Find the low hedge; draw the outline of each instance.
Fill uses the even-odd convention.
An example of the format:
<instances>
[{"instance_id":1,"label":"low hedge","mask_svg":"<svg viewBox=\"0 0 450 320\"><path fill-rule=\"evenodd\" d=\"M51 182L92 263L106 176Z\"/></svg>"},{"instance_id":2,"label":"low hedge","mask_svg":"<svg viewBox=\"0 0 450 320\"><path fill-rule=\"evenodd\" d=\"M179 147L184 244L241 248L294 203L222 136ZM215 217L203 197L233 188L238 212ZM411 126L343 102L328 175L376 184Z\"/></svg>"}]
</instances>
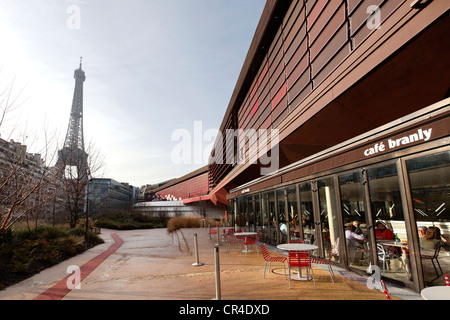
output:
<instances>
[{"instance_id":1,"label":"low hedge","mask_svg":"<svg viewBox=\"0 0 450 320\"><path fill-rule=\"evenodd\" d=\"M143 229L164 228L167 226L167 222L163 219L152 217L147 216L140 213L113 213L98 217L96 220L95 225L97 227L118 230L128 230Z\"/></svg>"},{"instance_id":2,"label":"low hedge","mask_svg":"<svg viewBox=\"0 0 450 320\"><path fill-rule=\"evenodd\" d=\"M43 227L39 227L34 230L22 230L14 231L8 230L5 235L0 236L0 290L25 279L65 260L81 253L85 251L85 243L84 230L63 228ZM88 248L92 247L104 242L98 235L92 232L88 232Z\"/></svg>"}]
</instances>

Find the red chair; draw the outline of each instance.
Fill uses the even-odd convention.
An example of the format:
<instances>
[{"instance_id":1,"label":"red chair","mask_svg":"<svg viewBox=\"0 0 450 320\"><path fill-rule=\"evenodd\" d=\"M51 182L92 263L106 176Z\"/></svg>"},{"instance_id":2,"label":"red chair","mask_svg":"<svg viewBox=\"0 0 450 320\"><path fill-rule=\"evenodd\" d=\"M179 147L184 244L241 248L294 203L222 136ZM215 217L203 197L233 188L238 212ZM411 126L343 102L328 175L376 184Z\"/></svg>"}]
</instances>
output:
<instances>
[{"instance_id":1,"label":"red chair","mask_svg":"<svg viewBox=\"0 0 450 320\"><path fill-rule=\"evenodd\" d=\"M216 235L217 233L217 227L210 227L210 229L208 233L209 239L213 239L211 237L211 235Z\"/></svg>"},{"instance_id":2,"label":"red chair","mask_svg":"<svg viewBox=\"0 0 450 320\"><path fill-rule=\"evenodd\" d=\"M308 251L289 251L288 257L289 279L289 288L291 288L291 268L307 268L308 273L310 269L313 277L314 285L314 286L317 290L316 286L314 274L311 263L311 253Z\"/></svg>"},{"instance_id":3,"label":"red chair","mask_svg":"<svg viewBox=\"0 0 450 320\"><path fill-rule=\"evenodd\" d=\"M448 275L444 275L446 284L446 286L450 286L450 282L449 277Z\"/></svg>"},{"instance_id":4,"label":"red chair","mask_svg":"<svg viewBox=\"0 0 450 320\"><path fill-rule=\"evenodd\" d=\"M427 260L431 260L433 266L437 276L437 278L443 275L443 271L440 265L438 258L441 246L439 242L436 246L435 250L433 255L421 254L421 258ZM439 272L438 270L436 266L436 264L439 268Z\"/></svg>"},{"instance_id":5,"label":"red chair","mask_svg":"<svg viewBox=\"0 0 450 320\"><path fill-rule=\"evenodd\" d=\"M238 244L240 249L244 240L244 239L240 237L238 237L233 234L226 234L226 236L227 250L228 254L230 252L230 248L232 244Z\"/></svg>"},{"instance_id":6,"label":"red chair","mask_svg":"<svg viewBox=\"0 0 450 320\"><path fill-rule=\"evenodd\" d=\"M326 265L328 266L328 271L329 271L332 282L334 285L334 277L333 279L334 273L331 266L332 253L333 249L333 244L330 249L328 258L312 258L312 263Z\"/></svg>"},{"instance_id":7,"label":"red chair","mask_svg":"<svg viewBox=\"0 0 450 320\"><path fill-rule=\"evenodd\" d=\"M391 296L388 290L386 285L382 279L381 282L381 283L383 291L387 299L388 300L392 300Z\"/></svg>"},{"instance_id":8,"label":"red chair","mask_svg":"<svg viewBox=\"0 0 450 320\"><path fill-rule=\"evenodd\" d=\"M287 259L286 257L271 256L269 252L265 243L263 243L259 245L259 247L265 262L264 267L264 274L263 278L265 279L266 267L268 261L269 263L269 271L270 273L271 263L272 262L279 262L284 264L284 268L285 278L286 280L286 267L285 263Z\"/></svg>"},{"instance_id":9,"label":"red chair","mask_svg":"<svg viewBox=\"0 0 450 320\"><path fill-rule=\"evenodd\" d=\"M254 246L256 251L257 251L258 255L259 255L256 245L258 241L258 239L257 235L248 235L247 237L246 235L244 242L241 244L248 247L247 248L250 246Z\"/></svg>"}]
</instances>

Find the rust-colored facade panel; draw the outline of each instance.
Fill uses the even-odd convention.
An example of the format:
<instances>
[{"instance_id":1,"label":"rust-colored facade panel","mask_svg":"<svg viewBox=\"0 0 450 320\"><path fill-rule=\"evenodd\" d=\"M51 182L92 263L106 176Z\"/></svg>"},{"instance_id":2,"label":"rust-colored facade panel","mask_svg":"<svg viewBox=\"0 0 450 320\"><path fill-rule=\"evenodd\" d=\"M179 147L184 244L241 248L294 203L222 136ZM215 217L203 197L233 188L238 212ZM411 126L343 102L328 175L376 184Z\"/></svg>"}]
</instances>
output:
<instances>
[{"instance_id":1,"label":"rust-colored facade panel","mask_svg":"<svg viewBox=\"0 0 450 320\"><path fill-rule=\"evenodd\" d=\"M285 40L285 62L291 62L291 59L294 58L294 54L298 51L299 46L303 46L305 51L307 50L307 32L305 18L301 16L299 16L296 23L292 29L290 30L288 35Z\"/></svg>"},{"instance_id":2,"label":"rust-colored facade panel","mask_svg":"<svg viewBox=\"0 0 450 320\"><path fill-rule=\"evenodd\" d=\"M302 42L295 52L292 58L287 62L286 69L286 73L287 77L292 79L294 82L309 66L309 58L308 43L305 37Z\"/></svg>"},{"instance_id":3,"label":"rust-colored facade panel","mask_svg":"<svg viewBox=\"0 0 450 320\"><path fill-rule=\"evenodd\" d=\"M432 97L415 99L406 91L412 79L408 74L418 75L419 71L409 70L402 62L406 59L412 65L423 65L427 79L439 78L429 64L434 62L445 67L443 60L428 61L426 57L436 56L429 51L445 47L444 40L433 45L421 44L423 54L413 54L414 43L422 33L426 33L437 19L448 20L449 2L433 1L420 9L411 8L410 3L404 0L351 0L335 1L313 0L268 0L235 90L220 129L279 129L281 150L290 151L283 155L283 164L295 161L306 155L308 150L312 152L328 147L339 140L351 137L367 128L381 124L430 104L439 97L443 98L444 85L435 80L425 84ZM239 172L248 174L247 166L238 167L227 163L222 170L212 167L221 174L210 173L210 186L225 185L233 180L243 181L257 177L249 176L240 176ZM405 57L400 63L383 68L389 61L394 59L402 51L406 52ZM318 140L314 132L325 126L328 133ZM338 135L333 134L334 124L343 125ZM374 120L369 114L383 109L382 114ZM298 141L317 141L318 144L309 143L306 147ZM232 149L234 141L227 141L227 152ZM382 92L381 96L371 97L372 92ZM402 89L394 88L391 83L398 83ZM375 24L379 17L381 25L379 29ZM232 170L232 179L226 178ZM332 137L331 141L326 141L325 137ZM409 97L402 103L402 97ZM258 146L264 150L268 146ZM394 68L396 72L388 72Z\"/></svg>"},{"instance_id":4,"label":"rust-colored facade panel","mask_svg":"<svg viewBox=\"0 0 450 320\"><path fill-rule=\"evenodd\" d=\"M327 47L329 43L335 36L341 30L345 28L346 19L345 18L345 6L342 4L338 10L331 19L321 31L320 35L314 39L311 39L310 45L311 59L313 62L319 54Z\"/></svg>"},{"instance_id":5,"label":"rust-colored facade panel","mask_svg":"<svg viewBox=\"0 0 450 320\"><path fill-rule=\"evenodd\" d=\"M328 64L334 61L334 66L335 66L344 60L350 53L350 45L348 42L346 26L344 24L341 28L327 44L323 49L323 50L316 58L312 63L312 75L314 79L319 72ZM321 83L315 78L317 84ZM326 77L329 73L325 75ZM344 54L337 54L342 53Z\"/></svg>"},{"instance_id":6,"label":"rust-colored facade panel","mask_svg":"<svg viewBox=\"0 0 450 320\"><path fill-rule=\"evenodd\" d=\"M322 7L322 11L319 14L321 15L314 21L316 22L312 25L308 22L308 27L309 31L308 31L310 42L314 42L329 22L331 17L332 17L336 14L337 10L342 10L343 2L339 1L327 1L326 7Z\"/></svg>"},{"instance_id":7,"label":"rust-colored facade panel","mask_svg":"<svg viewBox=\"0 0 450 320\"><path fill-rule=\"evenodd\" d=\"M351 53L350 44L348 43L344 43L341 49L334 54L333 58L325 62L326 64L322 66L319 63L320 59L314 64L312 69L314 76L314 80L316 84L320 84L326 77L332 73L337 66Z\"/></svg>"},{"instance_id":8,"label":"rust-colored facade panel","mask_svg":"<svg viewBox=\"0 0 450 320\"><path fill-rule=\"evenodd\" d=\"M377 30L382 27L384 21L388 19L395 10L399 9L401 5L405 3L405 0L394 0L386 1L376 0L356 1L349 0L349 2L359 2L349 7L350 36L352 37L353 45L356 48L371 34ZM378 12L374 14L375 13L371 10L371 6L378 7L380 8ZM408 7L403 6L403 15L406 15L409 10ZM378 21L380 25L377 26Z\"/></svg>"},{"instance_id":9,"label":"rust-colored facade panel","mask_svg":"<svg viewBox=\"0 0 450 320\"><path fill-rule=\"evenodd\" d=\"M313 26L318 18L322 11L329 2L333 2L334 1L323 0L319 0L315 3L314 7L311 8L308 14L308 19L307 17L308 24L309 26ZM340 1L336 1L334 2L338 2Z\"/></svg>"},{"instance_id":10,"label":"rust-colored facade panel","mask_svg":"<svg viewBox=\"0 0 450 320\"><path fill-rule=\"evenodd\" d=\"M182 199L187 199L202 196L208 194L208 173L204 173L204 174L197 176L164 189L159 190L158 194L168 199L173 199L177 200Z\"/></svg>"}]
</instances>

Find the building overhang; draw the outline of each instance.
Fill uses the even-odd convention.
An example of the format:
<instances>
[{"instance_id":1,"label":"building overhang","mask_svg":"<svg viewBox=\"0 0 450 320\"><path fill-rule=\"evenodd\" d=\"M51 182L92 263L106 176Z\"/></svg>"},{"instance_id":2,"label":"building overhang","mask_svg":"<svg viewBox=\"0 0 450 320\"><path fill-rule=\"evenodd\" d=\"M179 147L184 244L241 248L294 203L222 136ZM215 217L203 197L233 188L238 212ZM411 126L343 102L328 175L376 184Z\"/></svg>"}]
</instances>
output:
<instances>
[{"instance_id":1,"label":"building overhang","mask_svg":"<svg viewBox=\"0 0 450 320\"><path fill-rule=\"evenodd\" d=\"M448 97L450 78L450 60L446 58L450 50L450 40L447 33L450 28L449 2L434 1L421 11L412 11L406 2L386 23L361 45L297 106L278 126L280 132L279 141L279 169L286 166L416 111ZM226 177L210 192L212 198L222 202L224 197L215 197L216 194L221 194L260 177L261 168L257 165L247 163L240 165L236 165Z\"/></svg>"}]
</instances>

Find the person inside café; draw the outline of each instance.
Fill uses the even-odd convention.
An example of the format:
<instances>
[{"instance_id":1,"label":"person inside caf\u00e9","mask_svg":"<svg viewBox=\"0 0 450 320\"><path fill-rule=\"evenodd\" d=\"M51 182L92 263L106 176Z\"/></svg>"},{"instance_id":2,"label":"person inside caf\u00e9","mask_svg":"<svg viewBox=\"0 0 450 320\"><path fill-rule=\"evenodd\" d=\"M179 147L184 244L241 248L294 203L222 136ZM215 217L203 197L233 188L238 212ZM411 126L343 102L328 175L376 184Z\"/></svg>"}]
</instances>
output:
<instances>
[{"instance_id":1,"label":"person inside caf\u00e9","mask_svg":"<svg viewBox=\"0 0 450 320\"><path fill-rule=\"evenodd\" d=\"M361 247L361 245L364 240L364 235L362 234L358 234L354 231L356 231L356 227L351 222L347 227L345 233L347 247L349 260L350 264L355 262L356 255L356 251L357 247Z\"/></svg>"},{"instance_id":2,"label":"person inside caf\u00e9","mask_svg":"<svg viewBox=\"0 0 450 320\"><path fill-rule=\"evenodd\" d=\"M394 233L388 228L386 226L383 222L379 221L378 220L375 224L375 226L376 238L379 240L394 240Z\"/></svg>"},{"instance_id":3,"label":"person inside caf\u00e9","mask_svg":"<svg viewBox=\"0 0 450 320\"><path fill-rule=\"evenodd\" d=\"M356 220L351 223L355 226L356 230L355 228L355 233L359 234L359 235L363 234L363 232L360 226L360 222L357 220Z\"/></svg>"},{"instance_id":4,"label":"person inside caf\u00e9","mask_svg":"<svg viewBox=\"0 0 450 320\"><path fill-rule=\"evenodd\" d=\"M419 238L422 238L426 236L427 227L425 226L419 226L418 229Z\"/></svg>"},{"instance_id":5,"label":"person inside caf\u00e9","mask_svg":"<svg viewBox=\"0 0 450 320\"><path fill-rule=\"evenodd\" d=\"M419 240L420 242L420 247L424 249L428 249L432 250L436 249L436 245L440 245L441 249L448 251L450 248L450 240L448 235L446 235L442 234L440 229L439 227L431 226L433 227L428 227L426 231L425 237L421 237Z\"/></svg>"}]
</instances>

